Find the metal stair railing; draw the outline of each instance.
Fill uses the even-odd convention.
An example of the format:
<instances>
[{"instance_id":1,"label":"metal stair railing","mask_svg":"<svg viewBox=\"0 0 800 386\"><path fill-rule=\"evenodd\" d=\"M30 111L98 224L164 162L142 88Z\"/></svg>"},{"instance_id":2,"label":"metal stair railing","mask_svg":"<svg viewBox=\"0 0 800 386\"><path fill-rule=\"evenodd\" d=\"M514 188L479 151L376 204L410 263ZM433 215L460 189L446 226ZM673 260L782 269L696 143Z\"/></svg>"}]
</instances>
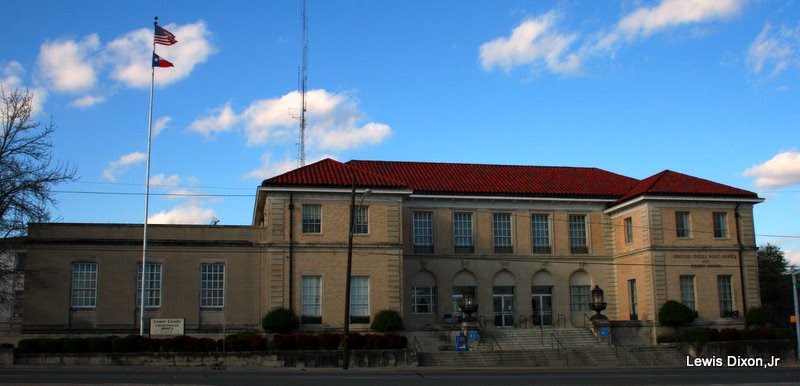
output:
<instances>
[{"instance_id":1,"label":"metal stair railing","mask_svg":"<svg viewBox=\"0 0 800 386\"><path fill-rule=\"evenodd\" d=\"M555 333L551 333L551 348L558 348L554 346L554 342L558 344L559 352L560 354L560 350L563 349L565 354L565 362L568 367L569 365L569 355L568 351L566 347L561 341Z\"/></svg>"},{"instance_id":2,"label":"metal stair railing","mask_svg":"<svg viewBox=\"0 0 800 386\"><path fill-rule=\"evenodd\" d=\"M502 348L500 345L500 344L494 336L491 336L493 343L491 346L491 351L494 352L494 346L496 345L500 354L500 362L501 366L504 362L503 359L503 353Z\"/></svg>"}]
</instances>

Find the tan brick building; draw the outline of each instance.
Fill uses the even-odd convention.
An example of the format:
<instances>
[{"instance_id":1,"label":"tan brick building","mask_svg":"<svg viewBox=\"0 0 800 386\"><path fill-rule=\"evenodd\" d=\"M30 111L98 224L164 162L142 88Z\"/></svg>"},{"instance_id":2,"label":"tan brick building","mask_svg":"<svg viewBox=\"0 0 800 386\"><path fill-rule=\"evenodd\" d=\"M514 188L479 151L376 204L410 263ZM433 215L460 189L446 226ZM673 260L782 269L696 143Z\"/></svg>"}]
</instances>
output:
<instances>
[{"instance_id":1,"label":"tan brick building","mask_svg":"<svg viewBox=\"0 0 800 386\"><path fill-rule=\"evenodd\" d=\"M149 285L147 317L186 318L187 331L200 330L258 328L261 316L275 307L291 308L302 320L302 330L337 330L343 326L347 252L351 200L355 197L350 320L354 329L365 329L378 311L389 308L401 312L407 329L439 328L446 316L458 316L457 303L465 291L475 293L479 306L478 313L487 329L539 325L582 326L588 315L589 290L595 286L603 288L611 320L656 320L659 307L668 299L678 300L698 311L699 323L740 326L745 309L759 304L752 208L762 200L754 193L667 170L641 181L594 168L544 167L375 161L340 162L327 159L264 181L257 193L252 227L155 226L152 235L153 277L159 279L158 297ZM30 331L76 329L132 330L138 317L135 304L137 263L141 260L141 226L45 224L30 226L27 268L43 271L38 282L27 282L24 327Z\"/></svg>"}]
</instances>

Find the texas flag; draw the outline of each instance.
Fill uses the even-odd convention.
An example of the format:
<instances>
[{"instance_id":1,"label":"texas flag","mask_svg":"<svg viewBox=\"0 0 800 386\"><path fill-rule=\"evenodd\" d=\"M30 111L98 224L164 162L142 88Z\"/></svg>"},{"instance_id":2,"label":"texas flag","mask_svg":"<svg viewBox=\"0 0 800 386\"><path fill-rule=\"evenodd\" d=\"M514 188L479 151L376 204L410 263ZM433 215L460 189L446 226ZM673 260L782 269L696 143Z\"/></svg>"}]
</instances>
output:
<instances>
[{"instance_id":1,"label":"texas flag","mask_svg":"<svg viewBox=\"0 0 800 386\"><path fill-rule=\"evenodd\" d=\"M157 54L153 53L152 64L153 67L174 67L173 63L159 57Z\"/></svg>"}]
</instances>

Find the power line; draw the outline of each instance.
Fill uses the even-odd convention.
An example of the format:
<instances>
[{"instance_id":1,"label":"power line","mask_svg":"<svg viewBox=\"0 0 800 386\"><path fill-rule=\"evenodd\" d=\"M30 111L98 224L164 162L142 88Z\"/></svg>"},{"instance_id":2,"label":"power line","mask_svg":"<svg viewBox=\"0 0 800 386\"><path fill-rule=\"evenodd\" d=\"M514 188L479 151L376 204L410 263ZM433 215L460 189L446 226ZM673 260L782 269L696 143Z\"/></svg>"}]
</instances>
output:
<instances>
[{"instance_id":1,"label":"power line","mask_svg":"<svg viewBox=\"0 0 800 386\"><path fill-rule=\"evenodd\" d=\"M253 194L216 194L194 193L150 193L151 196L161 196L184 197L247 197L252 198L256 196ZM54 190L53 193L74 194L108 195L129 196L144 196L146 193L138 192L114 192L92 191L76 191Z\"/></svg>"}]
</instances>

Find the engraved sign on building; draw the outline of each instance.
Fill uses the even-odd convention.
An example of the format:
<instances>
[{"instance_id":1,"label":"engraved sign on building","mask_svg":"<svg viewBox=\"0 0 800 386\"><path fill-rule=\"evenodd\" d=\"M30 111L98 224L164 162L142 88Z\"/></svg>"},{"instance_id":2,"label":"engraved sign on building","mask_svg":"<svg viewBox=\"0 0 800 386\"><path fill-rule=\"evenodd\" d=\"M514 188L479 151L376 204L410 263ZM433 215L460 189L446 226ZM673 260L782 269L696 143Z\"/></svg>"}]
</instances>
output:
<instances>
[{"instance_id":1,"label":"engraved sign on building","mask_svg":"<svg viewBox=\"0 0 800 386\"><path fill-rule=\"evenodd\" d=\"M171 336L175 336L184 335L184 323L185 319L179 318L152 318L150 321L150 335Z\"/></svg>"}]
</instances>

